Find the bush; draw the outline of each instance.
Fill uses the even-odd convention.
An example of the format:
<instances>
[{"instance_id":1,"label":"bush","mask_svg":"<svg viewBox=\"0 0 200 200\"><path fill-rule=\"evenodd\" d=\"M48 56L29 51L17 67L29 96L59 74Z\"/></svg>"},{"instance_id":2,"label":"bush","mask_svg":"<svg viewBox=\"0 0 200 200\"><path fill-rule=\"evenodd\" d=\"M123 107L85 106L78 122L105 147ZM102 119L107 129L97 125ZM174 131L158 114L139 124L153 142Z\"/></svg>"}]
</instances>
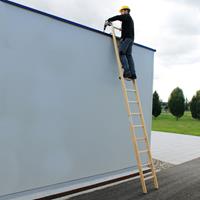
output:
<instances>
[{"instance_id":1,"label":"bush","mask_svg":"<svg viewBox=\"0 0 200 200\"><path fill-rule=\"evenodd\" d=\"M153 94L153 105L152 114L155 118L159 116L161 113L161 101L159 100L159 96L157 92L155 91Z\"/></svg>"},{"instance_id":2,"label":"bush","mask_svg":"<svg viewBox=\"0 0 200 200\"><path fill-rule=\"evenodd\" d=\"M193 118L196 119L200 120L200 90L196 92L196 95L194 95L190 103L190 107L191 113Z\"/></svg>"},{"instance_id":3,"label":"bush","mask_svg":"<svg viewBox=\"0 0 200 200\"><path fill-rule=\"evenodd\" d=\"M171 94L168 101L168 105L170 113L175 116L177 120L181 117L183 116L185 109L185 99L183 93L183 91L178 87L174 89Z\"/></svg>"}]
</instances>

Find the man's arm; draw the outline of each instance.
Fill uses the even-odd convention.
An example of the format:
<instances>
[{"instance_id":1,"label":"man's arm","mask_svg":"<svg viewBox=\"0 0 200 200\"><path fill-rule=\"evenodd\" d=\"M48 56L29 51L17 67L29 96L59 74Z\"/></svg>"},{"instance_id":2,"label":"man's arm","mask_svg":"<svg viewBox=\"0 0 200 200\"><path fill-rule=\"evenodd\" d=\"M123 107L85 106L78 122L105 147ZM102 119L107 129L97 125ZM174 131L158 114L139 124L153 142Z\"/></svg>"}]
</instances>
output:
<instances>
[{"instance_id":1,"label":"man's arm","mask_svg":"<svg viewBox=\"0 0 200 200\"><path fill-rule=\"evenodd\" d=\"M119 21L123 21L125 19L125 15L119 15L112 17L107 20L109 22L117 21L118 20Z\"/></svg>"},{"instance_id":2,"label":"man's arm","mask_svg":"<svg viewBox=\"0 0 200 200\"><path fill-rule=\"evenodd\" d=\"M122 31L122 29L117 27L113 27L117 30L120 31Z\"/></svg>"}]
</instances>

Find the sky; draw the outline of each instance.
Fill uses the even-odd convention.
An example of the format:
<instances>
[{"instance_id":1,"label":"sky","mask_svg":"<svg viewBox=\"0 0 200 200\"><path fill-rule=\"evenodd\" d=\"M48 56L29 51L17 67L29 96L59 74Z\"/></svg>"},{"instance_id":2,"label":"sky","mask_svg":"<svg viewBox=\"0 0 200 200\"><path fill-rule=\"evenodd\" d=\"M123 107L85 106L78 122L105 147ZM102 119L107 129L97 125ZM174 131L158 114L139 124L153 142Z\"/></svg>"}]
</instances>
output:
<instances>
[{"instance_id":1,"label":"sky","mask_svg":"<svg viewBox=\"0 0 200 200\"><path fill-rule=\"evenodd\" d=\"M119 14L118 11L122 5L128 5L131 9L131 14L134 20L135 28L135 42L152 48L156 49L154 67L154 77L153 90L157 91L162 101L167 101L170 94L174 88L178 87L182 89L185 97L190 100L197 90L200 90L200 0L116 0L103 0L99 1L91 0L13 0L13 1L65 18L97 29L102 30L104 22L109 17ZM116 26L120 26L120 23L116 22Z\"/></svg>"}]
</instances>

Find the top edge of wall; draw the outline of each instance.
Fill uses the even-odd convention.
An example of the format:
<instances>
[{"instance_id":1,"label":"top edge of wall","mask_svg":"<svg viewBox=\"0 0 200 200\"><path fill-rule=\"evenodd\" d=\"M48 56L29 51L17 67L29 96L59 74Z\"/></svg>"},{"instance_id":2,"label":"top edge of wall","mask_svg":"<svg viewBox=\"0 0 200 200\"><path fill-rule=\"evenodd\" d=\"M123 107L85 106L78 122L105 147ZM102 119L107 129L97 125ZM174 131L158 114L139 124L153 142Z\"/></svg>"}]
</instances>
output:
<instances>
[{"instance_id":1,"label":"top edge of wall","mask_svg":"<svg viewBox=\"0 0 200 200\"><path fill-rule=\"evenodd\" d=\"M20 8L36 13L41 15L46 16L59 21L73 25L84 29L98 33L106 36L111 37L111 35L102 31L86 26L69 20L53 15L36 9L26 6L23 5L18 3L7 0L0 0L0 2L3 2ZM137 46L150 50L154 52L156 52L156 50L152 48L136 43L133 43Z\"/></svg>"}]
</instances>

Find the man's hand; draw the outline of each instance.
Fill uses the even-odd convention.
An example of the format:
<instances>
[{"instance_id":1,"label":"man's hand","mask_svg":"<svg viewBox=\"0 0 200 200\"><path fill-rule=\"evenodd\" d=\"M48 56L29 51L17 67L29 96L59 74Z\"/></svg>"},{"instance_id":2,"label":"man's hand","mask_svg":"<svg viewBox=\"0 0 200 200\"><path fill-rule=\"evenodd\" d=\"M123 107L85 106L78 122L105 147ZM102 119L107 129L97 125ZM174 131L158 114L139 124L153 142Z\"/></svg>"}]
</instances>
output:
<instances>
[{"instance_id":1,"label":"man's hand","mask_svg":"<svg viewBox=\"0 0 200 200\"><path fill-rule=\"evenodd\" d=\"M113 24L107 20L105 22L106 27L107 26L111 26Z\"/></svg>"},{"instance_id":2,"label":"man's hand","mask_svg":"<svg viewBox=\"0 0 200 200\"><path fill-rule=\"evenodd\" d=\"M104 24L104 32L107 26L111 26L113 24L107 20L106 20Z\"/></svg>"}]
</instances>

